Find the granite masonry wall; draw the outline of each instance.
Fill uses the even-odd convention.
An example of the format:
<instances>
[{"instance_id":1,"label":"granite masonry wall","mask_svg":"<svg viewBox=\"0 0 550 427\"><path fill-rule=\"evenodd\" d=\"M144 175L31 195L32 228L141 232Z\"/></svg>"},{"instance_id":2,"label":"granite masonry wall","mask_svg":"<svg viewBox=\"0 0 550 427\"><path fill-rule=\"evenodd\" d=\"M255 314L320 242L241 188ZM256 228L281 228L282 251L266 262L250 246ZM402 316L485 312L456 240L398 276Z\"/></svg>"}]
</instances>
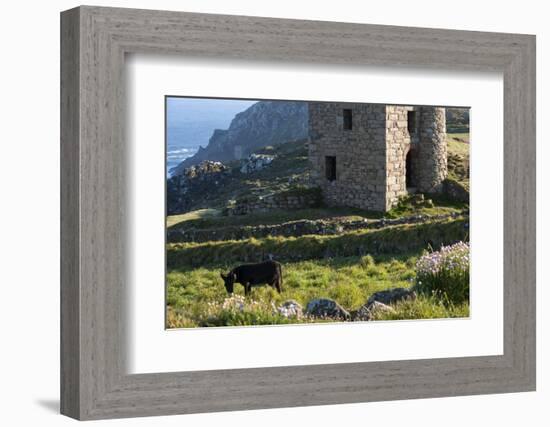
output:
<instances>
[{"instance_id":1,"label":"granite masonry wall","mask_svg":"<svg viewBox=\"0 0 550 427\"><path fill-rule=\"evenodd\" d=\"M420 132L418 158L418 165L415 167L421 172L418 182L418 191L426 193L442 192L442 181L447 177L447 153L446 130L445 108L437 107L421 107L420 112Z\"/></svg>"},{"instance_id":2,"label":"granite masonry wall","mask_svg":"<svg viewBox=\"0 0 550 427\"><path fill-rule=\"evenodd\" d=\"M377 211L384 210L386 206L385 196L386 178L385 174L386 152L386 119L385 106L372 104L355 104L321 103L309 102L309 157L312 164L312 176L321 189L325 203L329 205L343 205ZM334 180L327 179L327 157L334 157L336 161L336 175ZM352 130L344 129L344 109L352 109Z\"/></svg>"},{"instance_id":3,"label":"granite masonry wall","mask_svg":"<svg viewBox=\"0 0 550 427\"><path fill-rule=\"evenodd\" d=\"M407 186L411 187L411 183L407 183L406 174L406 157L411 148L411 145L417 143L418 139L417 125L409 132L408 123L409 113L416 115L417 113L412 107L394 106L385 106L386 116L385 122L386 134L386 163L378 166L384 168L386 173L385 194L385 203L384 210L388 210L397 204L400 197L407 194Z\"/></svg>"},{"instance_id":4,"label":"granite masonry wall","mask_svg":"<svg viewBox=\"0 0 550 427\"><path fill-rule=\"evenodd\" d=\"M377 211L387 211L396 205L400 197L412 192L436 192L441 190L441 183L447 174L447 153L445 127L445 109L437 107L390 106L375 104L333 103L309 102L309 158L313 169L312 177L321 189L326 204L336 206L348 206Z\"/></svg>"}]
</instances>

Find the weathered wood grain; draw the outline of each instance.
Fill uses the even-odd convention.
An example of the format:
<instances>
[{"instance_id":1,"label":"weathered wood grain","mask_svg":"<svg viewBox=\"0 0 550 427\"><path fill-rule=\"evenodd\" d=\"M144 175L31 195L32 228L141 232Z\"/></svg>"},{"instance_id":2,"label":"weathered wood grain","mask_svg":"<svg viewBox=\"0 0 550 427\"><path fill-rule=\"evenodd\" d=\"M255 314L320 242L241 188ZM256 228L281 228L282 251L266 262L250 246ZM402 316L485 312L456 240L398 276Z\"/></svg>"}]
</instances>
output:
<instances>
[{"instance_id":1,"label":"weathered wood grain","mask_svg":"<svg viewBox=\"0 0 550 427\"><path fill-rule=\"evenodd\" d=\"M62 201L61 330L61 412L77 419L93 419L252 409L535 390L535 36L355 24L92 7L85 6L62 13L61 174ZM192 57L278 61L340 65L351 67L365 64L504 72L504 168L504 355L500 356L343 364L133 375L126 374L125 286L127 281L125 212L126 164L124 129L124 55L128 53L174 54Z\"/></svg>"},{"instance_id":2,"label":"weathered wood grain","mask_svg":"<svg viewBox=\"0 0 550 427\"><path fill-rule=\"evenodd\" d=\"M79 44L79 11L75 9L67 12L61 22L61 78L62 98L60 115L61 119L61 139L60 162L62 166L61 181L61 243L61 296L60 300L61 320L60 354L61 358L60 382L61 390L61 412L72 417L78 417L80 413L80 347L79 343L80 335L80 291L79 268L80 264L79 251L80 240L79 235L79 185L80 181L79 174L79 105L80 89L78 76L80 67L79 58L80 53Z\"/></svg>"}]
</instances>

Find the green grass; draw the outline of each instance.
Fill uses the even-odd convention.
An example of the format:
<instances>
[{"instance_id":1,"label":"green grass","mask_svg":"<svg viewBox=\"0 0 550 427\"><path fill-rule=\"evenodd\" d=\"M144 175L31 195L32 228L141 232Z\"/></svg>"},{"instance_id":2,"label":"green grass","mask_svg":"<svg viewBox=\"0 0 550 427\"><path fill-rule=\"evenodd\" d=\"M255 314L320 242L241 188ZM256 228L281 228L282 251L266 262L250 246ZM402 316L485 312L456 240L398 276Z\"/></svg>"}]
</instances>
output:
<instances>
[{"instance_id":1,"label":"green grass","mask_svg":"<svg viewBox=\"0 0 550 427\"><path fill-rule=\"evenodd\" d=\"M467 219L457 219L417 224L411 224L387 227L380 229L355 231L337 235L308 235L297 237L270 237L258 239L254 238L239 240L213 241L202 243L171 243L167 245L167 268L180 268L186 266L202 266L210 263L257 262L272 254L278 261L297 261L309 259L320 259L330 257L344 257L368 254L399 254L426 249L430 245L435 248L468 239Z\"/></svg>"},{"instance_id":2,"label":"green grass","mask_svg":"<svg viewBox=\"0 0 550 427\"><path fill-rule=\"evenodd\" d=\"M194 216L194 211L184 215L177 215L178 219L169 219L169 226L175 229L180 228L208 229L215 228L245 226L270 225L293 221L306 219L313 220L323 219L328 220L336 218L348 220L357 220L365 217L365 212L358 209L348 208L334 208L324 207L322 208L317 208L293 210L274 210L266 212L254 212L246 215L228 216L218 216L214 215L204 216ZM375 217L380 217L383 215L379 214Z\"/></svg>"},{"instance_id":3,"label":"green grass","mask_svg":"<svg viewBox=\"0 0 550 427\"><path fill-rule=\"evenodd\" d=\"M448 153L448 177L457 181L466 186L469 186L469 169L470 147L470 136L469 131L465 133L447 133Z\"/></svg>"},{"instance_id":4,"label":"green grass","mask_svg":"<svg viewBox=\"0 0 550 427\"><path fill-rule=\"evenodd\" d=\"M214 264L197 268L171 269L168 273L167 278L168 328L206 326L232 326L312 322L315 319L287 319L275 312L272 304L277 305L288 299L293 299L299 302L304 308L308 301L314 298L330 298L336 300L345 308L350 311L360 308L374 292L395 287L409 287L414 283L415 275L414 265L419 254L410 254L393 257L387 256L341 257L328 260L311 260L283 264L283 291L281 295L267 286L254 288L250 296L245 299L245 308L241 310L223 309L223 303L227 296L219 271L226 271L233 265L225 264ZM468 305L447 306L439 301L420 295L416 301L396 304L394 313L377 314L379 320L457 317L464 317L468 315ZM235 295L244 296L242 286L236 284Z\"/></svg>"},{"instance_id":5,"label":"green grass","mask_svg":"<svg viewBox=\"0 0 550 427\"><path fill-rule=\"evenodd\" d=\"M425 296L421 294L414 300L408 300L399 302L393 305L394 312L380 311L375 314L373 320L400 320L450 318L465 318L469 317L469 305L467 302L457 305L446 303L435 297Z\"/></svg>"},{"instance_id":6,"label":"green grass","mask_svg":"<svg viewBox=\"0 0 550 427\"><path fill-rule=\"evenodd\" d=\"M215 217L221 215L221 211L217 209L199 209L201 210L192 211L184 214L167 216L166 224L167 228L177 227L180 224L188 224L197 221L203 220L209 218Z\"/></svg>"},{"instance_id":7,"label":"green grass","mask_svg":"<svg viewBox=\"0 0 550 427\"><path fill-rule=\"evenodd\" d=\"M213 229L231 227L270 225L293 221L304 220L351 221L365 219L398 218L415 215L431 215L448 214L454 212L458 212L466 207L466 205L445 200L434 200L434 207L416 206L406 201L386 213L367 211L355 208L341 207L327 207L292 210L274 210L266 212L254 212L246 215L228 216L222 216L220 210L214 209L203 209L180 215L167 216L167 228L180 229Z\"/></svg>"},{"instance_id":8,"label":"green grass","mask_svg":"<svg viewBox=\"0 0 550 427\"><path fill-rule=\"evenodd\" d=\"M448 152L453 154L457 154L467 156L469 156L469 133L457 133L453 134L447 134Z\"/></svg>"},{"instance_id":9,"label":"green grass","mask_svg":"<svg viewBox=\"0 0 550 427\"><path fill-rule=\"evenodd\" d=\"M412 197L406 197L401 199L397 206L393 208L384 215L385 218L390 218L394 219L417 215L431 215L429 216L456 213L468 208L467 204L452 201L445 198L434 195L430 195L425 198L432 201L433 206L421 205L415 205L412 201Z\"/></svg>"},{"instance_id":10,"label":"green grass","mask_svg":"<svg viewBox=\"0 0 550 427\"><path fill-rule=\"evenodd\" d=\"M361 257L336 258L329 260L314 260L283 264L284 283L282 295L267 286L254 288L248 300L260 302L264 307L266 302L280 303L292 298L305 306L310 299L323 297L335 299L348 310L354 310L362 306L373 292L397 286L409 287L414 277L414 264L416 256L408 256L396 258L384 257L377 258L378 262L367 265L361 262ZM195 269L191 268L170 270L167 276L167 302L172 313L178 313L183 323L194 323L198 325L205 323L205 314L213 304L222 304L227 295L219 272L229 270L232 265L216 264ZM235 294L244 295L242 286L236 285Z\"/></svg>"}]
</instances>

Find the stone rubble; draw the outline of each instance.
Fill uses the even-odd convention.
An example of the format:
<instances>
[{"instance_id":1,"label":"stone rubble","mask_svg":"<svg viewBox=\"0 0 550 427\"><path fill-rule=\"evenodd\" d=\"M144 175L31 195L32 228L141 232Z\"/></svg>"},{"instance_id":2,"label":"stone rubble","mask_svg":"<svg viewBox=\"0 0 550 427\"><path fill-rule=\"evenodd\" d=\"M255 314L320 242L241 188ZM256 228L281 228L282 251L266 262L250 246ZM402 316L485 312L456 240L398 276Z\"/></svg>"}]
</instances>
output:
<instances>
[{"instance_id":1,"label":"stone rubble","mask_svg":"<svg viewBox=\"0 0 550 427\"><path fill-rule=\"evenodd\" d=\"M248 158L242 161L241 164L240 172L244 174L252 173L263 169L267 166L271 164L275 158L275 156L263 154L251 154Z\"/></svg>"}]
</instances>

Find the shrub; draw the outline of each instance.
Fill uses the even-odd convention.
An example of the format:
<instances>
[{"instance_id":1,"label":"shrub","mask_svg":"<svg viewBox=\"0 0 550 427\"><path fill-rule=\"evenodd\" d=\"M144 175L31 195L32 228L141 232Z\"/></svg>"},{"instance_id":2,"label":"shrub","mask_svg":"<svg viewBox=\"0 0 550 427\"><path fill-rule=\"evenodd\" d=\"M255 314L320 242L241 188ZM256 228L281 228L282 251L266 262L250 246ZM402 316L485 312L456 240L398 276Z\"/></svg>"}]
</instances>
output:
<instances>
[{"instance_id":1,"label":"shrub","mask_svg":"<svg viewBox=\"0 0 550 427\"><path fill-rule=\"evenodd\" d=\"M295 317L285 317L277 310L274 303L263 300L251 300L238 295L234 295L219 303L214 302L208 303L206 312L203 313L202 317L199 321L199 326L234 326L257 325L268 325L275 324L296 323L308 320Z\"/></svg>"},{"instance_id":2,"label":"shrub","mask_svg":"<svg viewBox=\"0 0 550 427\"><path fill-rule=\"evenodd\" d=\"M375 265L375 262L372 256L370 255L365 255L360 258L360 264L364 269L371 267Z\"/></svg>"},{"instance_id":3,"label":"shrub","mask_svg":"<svg viewBox=\"0 0 550 427\"><path fill-rule=\"evenodd\" d=\"M458 304L469 300L469 244L460 242L453 245L441 247L441 250L425 254L419 259L416 265L417 282L415 288L417 291L425 294L437 296L450 303Z\"/></svg>"}]
</instances>

